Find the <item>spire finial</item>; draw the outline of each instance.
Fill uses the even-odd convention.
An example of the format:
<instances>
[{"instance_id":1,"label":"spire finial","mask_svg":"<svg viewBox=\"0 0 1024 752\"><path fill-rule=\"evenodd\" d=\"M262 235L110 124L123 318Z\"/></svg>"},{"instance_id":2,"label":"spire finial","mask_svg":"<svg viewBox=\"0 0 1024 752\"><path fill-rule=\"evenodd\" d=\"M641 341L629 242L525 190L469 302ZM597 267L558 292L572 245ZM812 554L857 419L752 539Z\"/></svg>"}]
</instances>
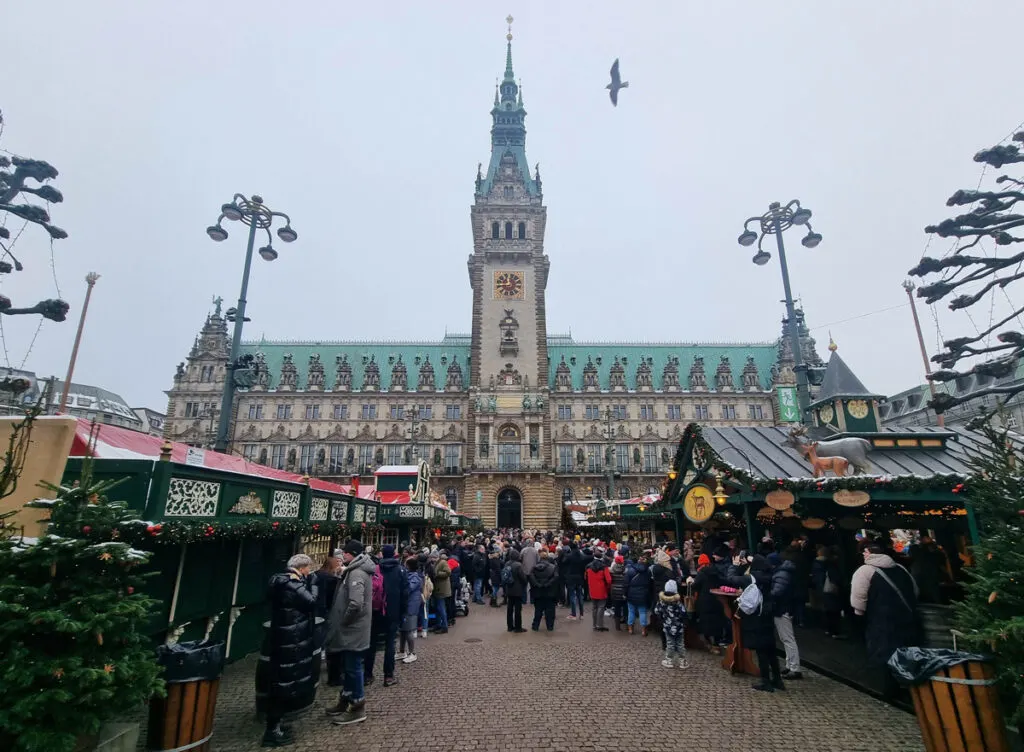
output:
<instances>
[{"instance_id":1,"label":"spire finial","mask_svg":"<svg viewBox=\"0 0 1024 752\"><path fill-rule=\"evenodd\" d=\"M831 352L835 352L838 350L838 346L835 342L832 337L831 332L829 332L829 341L828 350Z\"/></svg>"},{"instance_id":2,"label":"spire finial","mask_svg":"<svg viewBox=\"0 0 1024 752\"><path fill-rule=\"evenodd\" d=\"M512 61L511 42L513 38L511 31L511 25L514 19L510 14L506 19L508 26L508 32L506 36L507 42L507 51L506 62L505 81L514 81L514 75Z\"/></svg>"}]
</instances>

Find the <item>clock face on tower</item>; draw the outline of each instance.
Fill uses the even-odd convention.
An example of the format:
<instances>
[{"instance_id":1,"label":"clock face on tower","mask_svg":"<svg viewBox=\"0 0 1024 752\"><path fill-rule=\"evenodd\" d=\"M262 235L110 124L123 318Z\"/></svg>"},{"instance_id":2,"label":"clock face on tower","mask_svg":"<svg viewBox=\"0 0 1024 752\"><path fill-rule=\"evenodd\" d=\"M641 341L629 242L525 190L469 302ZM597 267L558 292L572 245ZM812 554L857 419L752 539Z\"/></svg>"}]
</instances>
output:
<instances>
[{"instance_id":1,"label":"clock face on tower","mask_svg":"<svg viewBox=\"0 0 1024 752\"><path fill-rule=\"evenodd\" d=\"M495 299L512 300L523 300L525 295L523 273L518 271L495 271L494 275L493 294Z\"/></svg>"}]
</instances>

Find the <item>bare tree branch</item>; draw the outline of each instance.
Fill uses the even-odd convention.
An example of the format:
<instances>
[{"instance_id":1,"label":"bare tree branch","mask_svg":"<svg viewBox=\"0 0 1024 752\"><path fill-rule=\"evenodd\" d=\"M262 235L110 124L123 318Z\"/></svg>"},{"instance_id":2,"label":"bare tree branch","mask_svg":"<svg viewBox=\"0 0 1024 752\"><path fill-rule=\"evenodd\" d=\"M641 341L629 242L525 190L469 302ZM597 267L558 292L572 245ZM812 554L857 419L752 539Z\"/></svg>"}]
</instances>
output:
<instances>
[{"instance_id":1,"label":"bare tree branch","mask_svg":"<svg viewBox=\"0 0 1024 752\"><path fill-rule=\"evenodd\" d=\"M950 255L941 259L925 257L909 271L910 275L923 278L942 274L940 279L931 279L917 289L917 294L929 305L945 299L950 310L967 310L1001 290L1005 295L1007 288L1023 278L1024 251L1006 256L982 257L965 253L985 240L991 240L997 248L1024 242L1024 238L1010 232L1024 226L1024 214L1019 213L1017 204L1024 206L1024 190L1002 190L996 191L961 189L952 194L945 204L950 207L975 205L973 209L925 228L926 233L965 240ZM935 382L956 381L969 376L1004 379L1013 375L1024 351L1024 334L1017 331L1002 331L996 336L1000 344L988 346L990 336L1011 321L1024 315L1024 307L1010 306L1015 309L999 322L991 323L974 337L957 337L943 342L944 350L931 358L943 368L928 377ZM938 413L987 395L999 395L1007 399L1024 391L1023 384L991 384L959 396L939 393L928 405ZM1017 143L1001 144L975 153L974 160L997 168L1024 163L1024 155ZM995 179L997 184L1024 189L1024 179L1001 174ZM958 364L982 356L997 356L973 366L957 369ZM1024 130L1013 135L1013 142L1024 142Z\"/></svg>"},{"instance_id":2,"label":"bare tree branch","mask_svg":"<svg viewBox=\"0 0 1024 752\"><path fill-rule=\"evenodd\" d=\"M52 224L48 210L43 206L23 200L28 197L34 197L52 204L62 203L64 194L47 182L58 177L58 170L47 162L15 156L10 158L0 155L0 214L7 214L21 218L44 229L53 240L63 239L69 236L65 230ZM62 300L45 300L26 308L15 308L8 298L0 295L0 314L9 315L37 314L54 321L64 321L70 307ZM4 256L0 257L0 274L23 270L23 265L10 253L12 244L0 244ZM0 227L0 239L10 240L10 232L4 227ZM5 260L8 255L15 261L13 266ZM0 112L0 132L2 132L3 116Z\"/></svg>"}]
</instances>

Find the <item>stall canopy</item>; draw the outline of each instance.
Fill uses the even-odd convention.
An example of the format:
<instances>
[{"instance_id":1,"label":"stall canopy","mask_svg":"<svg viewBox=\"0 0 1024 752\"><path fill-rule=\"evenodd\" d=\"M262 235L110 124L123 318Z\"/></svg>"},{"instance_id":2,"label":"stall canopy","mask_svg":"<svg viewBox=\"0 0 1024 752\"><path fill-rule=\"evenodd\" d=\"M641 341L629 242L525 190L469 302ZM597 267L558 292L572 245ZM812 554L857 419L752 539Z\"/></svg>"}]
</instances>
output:
<instances>
[{"instance_id":1,"label":"stall canopy","mask_svg":"<svg viewBox=\"0 0 1024 752\"><path fill-rule=\"evenodd\" d=\"M155 460L160 458L164 439L121 427L93 423L83 419L78 419L70 457L94 457L98 459ZM303 482L303 476L249 462L240 457L192 447L181 443L171 442L171 462L254 476L294 482ZM352 486L334 483L311 477L308 482L312 489L342 494L351 494ZM359 487L357 497L370 500L374 499L375 490L372 484Z\"/></svg>"},{"instance_id":2,"label":"stall canopy","mask_svg":"<svg viewBox=\"0 0 1024 752\"><path fill-rule=\"evenodd\" d=\"M980 433L959 428L947 430L902 427L897 429L882 428L879 432L861 435L873 445L867 457L871 465L870 475L886 477L915 476L923 480L948 476L966 476L970 474L970 455L976 454L985 441ZM701 436L721 462L733 469L761 479L790 478L808 478L811 474L810 464L795 449L787 445L789 426L769 427L705 428Z\"/></svg>"}]
</instances>

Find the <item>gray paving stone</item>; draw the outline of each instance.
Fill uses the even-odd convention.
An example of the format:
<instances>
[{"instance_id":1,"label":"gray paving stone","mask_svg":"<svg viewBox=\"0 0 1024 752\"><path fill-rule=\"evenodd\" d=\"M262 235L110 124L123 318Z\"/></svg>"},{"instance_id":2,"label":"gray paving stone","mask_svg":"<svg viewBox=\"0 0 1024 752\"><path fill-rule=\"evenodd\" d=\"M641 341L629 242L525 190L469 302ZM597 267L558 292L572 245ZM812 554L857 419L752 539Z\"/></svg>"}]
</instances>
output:
<instances>
[{"instance_id":1,"label":"gray paving stone","mask_svg":"<svg viewBox=\"0 0 1024 752\"><path fill-rule=\"evenodd\" d=\"M629 636L624 632L593 633L588 621L568 622L561 608L555 632L511 634L505 630L504 609L476 608L446 635L417 641L419 660L411 665L398 664L398 685L384 689L378 655L377 682L367 690L367 722L351 727L333 727L322 712L337 696L323 687L313 712L296 725L295 752L321 752L327 749L391 752L439 752L513 749L517 752L585 751L674 752L682 748L774 751L811 750L815 752L919 752L924 747L914 718L829 679L808 673L803 682L789 682L787 691L767 694L752 691L750 677L731 677L712 655L689 653L690 669L676 670L662 668L659 636ZM247 752L260 749L261 727L255 719L253 700L254 660L232 664L222 679L212 749L227 752Z\"/></svg>"}]
</instances>

